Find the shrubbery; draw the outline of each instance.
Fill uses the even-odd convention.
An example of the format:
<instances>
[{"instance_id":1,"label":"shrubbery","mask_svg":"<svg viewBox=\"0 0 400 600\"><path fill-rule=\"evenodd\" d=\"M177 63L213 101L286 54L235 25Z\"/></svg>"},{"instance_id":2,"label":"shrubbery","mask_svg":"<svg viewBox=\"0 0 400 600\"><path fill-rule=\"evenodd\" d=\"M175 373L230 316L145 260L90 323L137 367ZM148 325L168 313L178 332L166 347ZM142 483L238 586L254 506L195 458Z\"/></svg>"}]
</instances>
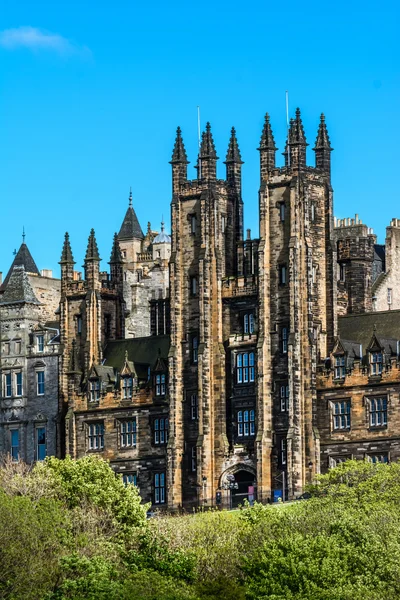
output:
<instances>
[{"instance_id":1,"label":"shrubbery","mask_svg":"<svg viewBox=\"0 0 400 600\"><path fill-rule=\"evenodd\" d=\"M49 459L31 469L24 465L6 462L0 473L0 598L15 600L263 600L393 600L400 596L400 464L378 465L350 461L322 476L318 484L310 488L312 499L287 505L248 507L234 513L211 511L189 516L160 517L147 521L137 490L132 486L125 487L106 462L93 456L78 461Z\"/></svg>"}]
</instances>

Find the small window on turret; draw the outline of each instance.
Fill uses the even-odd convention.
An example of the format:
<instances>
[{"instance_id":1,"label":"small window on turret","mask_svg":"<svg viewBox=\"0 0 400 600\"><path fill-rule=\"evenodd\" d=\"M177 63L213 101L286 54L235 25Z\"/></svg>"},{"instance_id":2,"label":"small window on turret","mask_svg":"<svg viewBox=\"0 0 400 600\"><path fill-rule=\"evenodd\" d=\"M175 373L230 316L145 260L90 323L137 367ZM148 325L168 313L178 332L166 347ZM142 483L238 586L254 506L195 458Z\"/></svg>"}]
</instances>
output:
<instances>
[{"instance_id":1,"label":"small window on turret","mask_svg":"<svg viewBox=\"0 0 400 600\"><path fill-rule=\"evenodd\" d=\"M314 222L316 217L316 212L315 205L313 202L311 205L311 222Z\"/></svg>"},{"instance_id":2,"label":"small window on turret","mask_svg":"<svg viewBox=\"0 0 400 600\"><path fill-rule=\"evenodd\" d=\"M77 333L80 335L82 332L82 318L79 314L76 319L77 329Z\"/></svg>"},{"instance_id":3,"label":"small window on turret","mask_svg":"<svg viewBox=\"0 0 400 600\"><path fill-rule=\"evenodd\" d=\"M225 215L222 215L221 218L221 232L223 233L225 232L226 224L226 219Z\"/></svg>"},{"instance_id":4,"label":"small window on turret","mask_svg":"<svg viewBox=\"0 0 400 600\"><path fill-rule=\"evenodd\" d=\"M195 214L194 214L190 216L191 229L191 233L194 234L196 234L197 224L197 219Z\"/></svg>"},{"instance_id":5,"label":"small window on turret","mask_svg":"<svg viewBox=\"0 0 400 600\"><path fill-rule=\"evenodd\" d=\"M280 221L283 222L285 221L285 205L282 201L279 205L279 211Z\"/></svg>"}]
</instances>

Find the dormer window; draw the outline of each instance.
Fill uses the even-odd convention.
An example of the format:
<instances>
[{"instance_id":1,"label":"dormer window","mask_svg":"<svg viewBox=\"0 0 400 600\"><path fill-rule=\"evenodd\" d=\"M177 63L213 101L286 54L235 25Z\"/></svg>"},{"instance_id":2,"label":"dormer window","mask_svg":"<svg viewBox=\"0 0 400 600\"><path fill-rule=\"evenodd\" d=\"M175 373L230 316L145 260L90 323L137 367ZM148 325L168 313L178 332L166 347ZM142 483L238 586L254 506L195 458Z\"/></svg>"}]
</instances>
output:
<instances>
[{"instance_id":1,"label":"dormer window","mask_svg":"<svg viewBox=\"0 0 400 600\"><path fill-rule=\"evenodd\" d=\"M166 392L166 375L164 374L157 374L155 378L155 382L156 382L155 388L156 396L165 396Z\"/></svg>"},{"instance_id":2,"label":"dormer window","mask_svg":"<svg viewBox=\"0 0 400 600\"><path fill-rule=\"evenodd\" d=\"M100 399L100 380L98 379L91 379L89 383L89 398L90 402L98 402Z\"/></svg>"},{"instance_id":3,"label":"dormer window","mask_svg":"<svg viewBox=\"0 0 400 600\"><path fill-rule=\"evenodd\" d=\"M383 355L382 352L371 352L370 355L370 374L374 376L377 376L382 374L383 359Z\"/></svg>"},{"instance_id":4,"label":"dormer window","mask_svg":"<svg viewBox=\"0 0 400 600\"><path fill-rule=\"evenodd\" d=\"M346 360L344 355L334 356L334 378L337 379L344 379L346 375L346 368L345 366Z\"/></svg>"},{"instance_id":5,"label":"dormer window","mask_svg":"<svg viewBox=\"0 0 400 600\"><path fill-rule=\"evenodd\" d=\"M122 378L122 383L123 399L131 399L132 397L133 385L133 378L130 376L126 376Z\"/></svg>"},{"instance_id":6,"label":"dormer window","mask_svg":"<svg viewBox=\"0 0 400 600\"><path fill-rule=\"evenodd\" d=\"M38 335L36 339L37 352L43 352L44 350L44 335Z\"/></svg>"}]
</instances>

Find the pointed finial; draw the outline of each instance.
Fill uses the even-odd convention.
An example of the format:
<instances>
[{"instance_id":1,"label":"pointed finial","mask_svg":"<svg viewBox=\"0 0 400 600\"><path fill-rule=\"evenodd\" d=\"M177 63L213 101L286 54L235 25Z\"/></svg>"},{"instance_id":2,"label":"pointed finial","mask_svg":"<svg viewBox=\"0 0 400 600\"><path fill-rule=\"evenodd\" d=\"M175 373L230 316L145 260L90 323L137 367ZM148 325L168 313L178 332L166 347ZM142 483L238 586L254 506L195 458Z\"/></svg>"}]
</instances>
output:
<instances>
[{"instance_id":1,"label":"pointed finial","mask_svg":"<svg viewBox=\"0 0 400 600\"><path fill-rule=\"evenodd\" d=\"M127 364L128 360L128 352L126 349L125 354L125 361Z\"/></svg>"},{"instance_id":2,"label":"pointed finial","mask_svg":"<svg viewBox=\"0 0 400 600\"><path fill-rule=\"evenodd\" d=\"M315 145L314 150L323 149L333 150L332 148L325 121L325 117L324 113L321 113L319 126Z\"/></svg>"},{"instance_id":3,"label":"pointed finial","mask_svg":"<svg viewBox=\"0 0 400 600\"><path fill-rule=\"evenodd\" d=\"M213 138L211 131L211 126L209 122L207 122L205 131L203 131L202 136L199 155L202 159L209 158L217 160L218 159Z\"/></svg>"},{"instance_id":4,"label":"pointed finial","mask_svg":"<svg viewBox=\"0 0 400 600\"><path fill-rule=\"evenodd\" d=\"M109 264L121 264L123 263L123 259L118 239L118 235L119 234L115 233L113 239L113 244L110 259Z\"/></svg>"},{"instance_id":5,"label":"pointed finial","mask_svg":"<svg viewBox=\"0 0 400 600\"><path fill-rule=\"evenodd\" d=\"M301 118L301 113L299 108L296 108L296 114L295 119L290 119L289 141L289 145L300 144L305 146L307 145L303 126Z\"/></svg>"},{"instance_id":6,"label":"pointed finial","mask_svg":"<svg viewBox=\"0 0 400 600\"><path fill-rule=\"evenodd\" d=\"M149 234L150 236L151 232L151 223L152 222L148 221L147 226L147 234Z\"/></svg>"},{"instance_id":7,"label":"pointed finial","mask_svg":"<svg viewBox=\"0 0 400 600\"><path fill-rule=\"evenodd\" d=\"M376 332L377 330L377 326L375 322L373 326L373 331Z\"/></svg>"},{"instance_id":8,"label":"pointed finial","mask_svg":"<svg viewBox=\"0 0 400 600\"><path fill-rule=\"evenodd\" d=\"M60 264L75 264L72 253L68 232L66 232L65 235Z\"/></svg>"},{"instance_id":9,"label":"pointed finial","mask_svg":"<svg viewBox=\"0 0 400 600\"><path fill-rule=\"evenodd\" d=\"M234 163L243 164L243 161L241 159L240 149L239 148L236 135L236 131L233 126L231 130L231 135L228 148L225 164L230 163Z\"/></svg>"},{"instance_id":10,"label":"pointed finial","mask_svg":"<svg viewBox=\"0 0 400 600\"><path fill-rule=\"evenodd\" d=\"M22 237L23 243L25 243L25 239L26 235L25 234L25 229L23 225L23 230Z\"/></svg>"},{"instance_id":11,"label":"pointed finial","mask_svg":"<svg viewBox=\"0 0 400 600\"><path fill-rule=\"evenodd\" d=\"M164 232L165 227L164 218L163 220L163 216L162 214L161 228L161 232Z\"/></svg>"},{"instance_id":12,"label":"pointed finial","mask_svg":"<svg viewBox=\"0 0 400 600\"><path fill-rule=\"evenodd\" d=\"M178 163L189 164L189 161L187 160L187 156L186 152L181 133L181 129L178 125L176 132L176 137L172 157L170 162L171 164Z\"/></svg>"},{"instance_id":13,"label":"pointed finial","mask_svg":"<svg viewBox=\"0 0 400 600\"><path fill-rule=\"evenodd\" d=\"M100 262L99 261L101 260L99 254L98 248L95 236L95 232L93 228L92 227L88 240L88 244L86 253L85 257L85 261L91 261L91 260Z\"/></svg>"},{"instance_id":14,"label":"pointed finial","mask_svg":"<svg viewBox=\"0 0 400 600\"><path fill-rule=\"evenodd\" d=\"M269 113L267 112L264 119L264 124L261 137L259 150L271 150L276 151L277 149L271 127Z\"/></svg>"},{"instance_id":15,"label":"pointed finial","mask_svg":"<svg viewBox=\"0 0 400 600\"><path fill-rule=\"evenodd\" d=\"M132 187L130 186L129 202L129 207L132 207Z\"/></svg>"}]
</instances>

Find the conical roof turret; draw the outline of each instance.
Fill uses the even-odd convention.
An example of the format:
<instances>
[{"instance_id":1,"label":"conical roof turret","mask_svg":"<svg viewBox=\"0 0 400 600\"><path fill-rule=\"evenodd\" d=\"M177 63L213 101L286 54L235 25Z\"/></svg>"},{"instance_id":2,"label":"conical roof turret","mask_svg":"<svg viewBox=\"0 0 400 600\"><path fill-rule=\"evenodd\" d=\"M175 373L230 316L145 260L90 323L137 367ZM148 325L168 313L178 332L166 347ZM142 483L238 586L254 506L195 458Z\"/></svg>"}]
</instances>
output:
<instances>
[{"instance_id":1,"label":"conical roof turret","mask_svg":"<svg viewBox=\"0 0 400 600\"><path fill-rule=\"evenodd\" d=\"M63 247L61 257L59 264L75 264L69 239L69 235L66 231L65 235Z\"/></svg>"},{"instance_id":2,"label":"conical roof turret","mask_svg":"<svg viewBox=\"0 0 400 600\"><path fill-rule=\"evenodd\" d=\"M23 266L26 273L32 274L40 276L40 273L36 264L24 240L18 251L15 255L15 257L11 266L0 288L1 290L5 288L11 276L14 267L19 266Z\"/></svg>"},{"instance_id":3,"label":"conical roof turret","mask_svg":"<svg viewBox=\"0 0 400 600\"><path fill-rule=\"evenodd\" d=\"M233 126L231 130L231 135L228 148L226 157L225 164L232 163L244 164L241 159L241 155L236 135L236 131Z\"/></svg>"},{"instance_id":4,"label":"conical roof turret","mask_svg":"<svg viewBox=\"0 0 400 600\"><path fill-rule=\"evenodd\" d=\"M173 152L170 164L175 164L180 163L185 164L189 164L189 161L187 159L187 155L185 147L183 141L181 133L181 129L178 125L176 133L176 137Z\"/></svg>"},{"instance_id":5,"label":"conical roof turret","mask_svg":"<svg viewBox=\"0 0 400 600\"><path fill-rule=\"evenodd\" d=\"M144 235L133 207L132 198L132 190L130 190L129 201L129 205L122 224L118 236L118 240L144 239Z\"/></svg>"},{"instance_id":6,"label":"conical roof turret","mask_svg":"<svg viewBox=\"0 0 400 600\"><path fill-rule=\"evenodd\" d=\"M85 262L90 261L95 261L100 262L100 258L97 244L95 236L95 232L93 228L92 227L88 240L88 244L86 253L85 258Z\"/></svg>"}]
</instances>

